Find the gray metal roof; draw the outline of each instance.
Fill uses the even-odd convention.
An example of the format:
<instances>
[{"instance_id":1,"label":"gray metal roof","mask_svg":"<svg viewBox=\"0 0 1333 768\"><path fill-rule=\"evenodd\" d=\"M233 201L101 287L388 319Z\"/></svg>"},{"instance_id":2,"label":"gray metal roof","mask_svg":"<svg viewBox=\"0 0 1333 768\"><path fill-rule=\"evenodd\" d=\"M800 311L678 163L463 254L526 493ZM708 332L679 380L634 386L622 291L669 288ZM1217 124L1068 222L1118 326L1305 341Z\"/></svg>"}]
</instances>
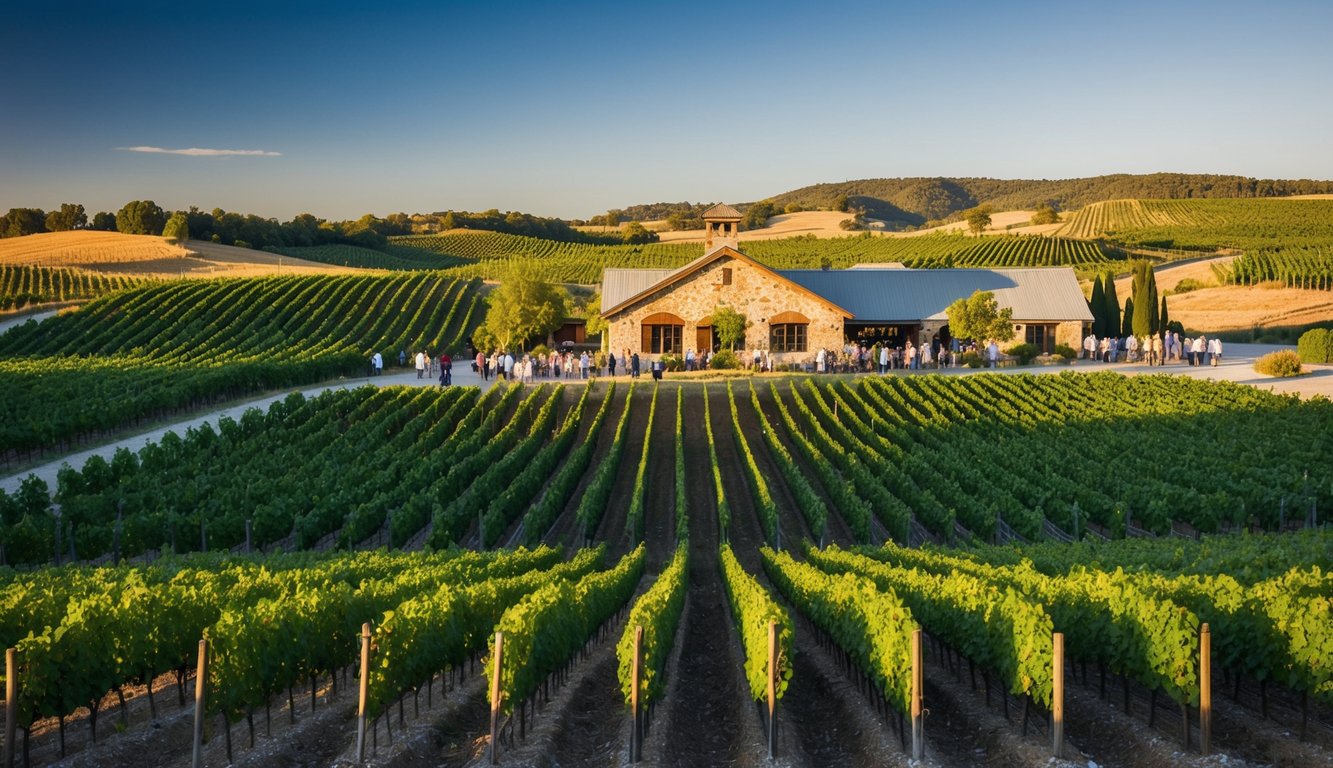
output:
<instances>
[{"instance_id":1,"label":"gray metal roof","mask_svg":"<svg viewBox=\"0 0 1333 768\"><path fill-rule=\"evenodd\" d=\"M946 309L955 300L969 296L976 290L993 291L1000 308L1011 307L1015 321L1091 321L1092 317L1073 270L1068 268L994 269L878 269L863 267L853 270L783 270L776 273L854 313L854 322L911 322L922 320L946 319Z\"/></svg>"},{"instance_id":2,"label":"gray metal roof","mask_svg":"<svg viewBox=\"0 0 1333 768\"><path fill-rule=\"evenodd\" d=\"M672 269L653 269L607 268L603 270L602 282L601 311L605 311L665 280L678 270Z\"/></svg>"}]
</instances>

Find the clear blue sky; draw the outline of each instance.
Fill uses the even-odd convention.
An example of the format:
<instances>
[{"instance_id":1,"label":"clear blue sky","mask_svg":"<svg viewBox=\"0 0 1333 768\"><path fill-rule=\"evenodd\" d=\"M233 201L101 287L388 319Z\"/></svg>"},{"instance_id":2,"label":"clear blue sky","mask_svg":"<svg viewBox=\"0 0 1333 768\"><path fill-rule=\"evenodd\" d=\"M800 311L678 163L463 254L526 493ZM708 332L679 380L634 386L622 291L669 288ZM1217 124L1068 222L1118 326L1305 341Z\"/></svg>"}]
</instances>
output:
<instances>
[{"instance_id":1,"label":"clear blue sky","mask_svg":"<svg viewBox=\"0 0 1333 768\"><path fill-rule=\"evenodd\" d=\"M0 208L81 202L93 213L146 197L169 209L194 205L287 218L304 210L326 218L493 207L580 218L633 203L679 200L745 202L812 183L870 177L941 176L1048 178L1162 171L1228 173L1271 178L1333 178L1333 2L934 2L493 3L272 2L37 2L8 8L0 25L0 70L7 75L0 107ZM178 155L126 148L247 150L264 155Z\"/></svg>"}]
</instances>

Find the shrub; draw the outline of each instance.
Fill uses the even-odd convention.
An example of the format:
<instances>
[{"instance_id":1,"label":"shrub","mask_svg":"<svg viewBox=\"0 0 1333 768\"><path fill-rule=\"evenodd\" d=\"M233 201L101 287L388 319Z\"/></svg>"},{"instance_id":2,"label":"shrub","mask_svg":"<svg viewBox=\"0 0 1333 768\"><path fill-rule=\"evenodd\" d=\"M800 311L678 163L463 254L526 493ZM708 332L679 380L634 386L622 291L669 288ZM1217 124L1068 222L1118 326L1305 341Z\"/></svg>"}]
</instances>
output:
<instances>
[{"instance_id":1,"label":"shrub","mask_svg":"<svg viewBox=\"0 0 1333 768\"><path fill-rule=\"evenodd\" d=\"M1281 350L1260 357L1255 363L1254 368L1256 372L1274 377L1289 377L1301 375L1303 373L1300 355L1289 350Z\"/></svg>"},{"instance_id":2,"label":"shrub","mask_svg":"<svg viewBox=\"0 0 1333 768\"><path fill-rule=\"evenodd\" d=\"M1013 346L1006 350L1006 354L1018 358L1020 365L1028 365L1040 354L1040 350L1036 345L1028 343L1021 343Z\"/></svg>"},{"instance_id":3,"label":"shrub","mask_svg":"<svg viewBox=\"0 0 1333 768\"><path fill-rule=\"evenodd\" d=\"M1209 284L1194 278L1184 278L1177 283L1174 288L1167 292L1167 295L1181 294L1204 288L1209 287Z\"/></svg>"},{"instance_id":4,"label":"shrub","mask_svg":"<svg viewBox=\"0 0 1333 768\"><path fill-rule=\"evenodd\" d=\"M1053 354L1060 357L1070 360L1074 359L1078 357L1078 352L1067 345L1057 344L1054 348Z\"/></svg>"},{"instance_id":5,"label":"shrub","mask_svg":"<svg viewBox=\"0 0 1333 768\"><path fill-rule=\"evenodd\" d=\"M714 369L736 369L740 368L740 361L734 351L723 349L714 354L711 361L710 367Z\"/></svg>"},{"instance_id":6,"label":"shrub","mask_svg":"<svg viewBox=\"0 0 1333 768\"><path fill-rule=\"evenodd\" d=\"M961 358L962 364L969 368L977 369L982 367L984 363L982 356L978 353L974 351L970 351L963 354Z\"/></svg>"},{"instance_id":7,"label":"shrub","mask_svg":"<svg viewBox=\"0 0 1333 768\"><path fill-rule=\"evenodd\" d=\"M1333 332L1323 328L1315 328L1304 333L1299 339L1297 345L1297 352L1301 361L1305 363L1318 364L1333 363Z\"/></svg>"},{"instance_id":8,"label":"shrub","mask_svg":"<svg viewBox=\"0 0 1333 768\"><path fill-rule=\"evenodd\" d=\"M667 353L661 356L660 360L664 364L667 371L674 372L685 371L685 366L683 358L679 355Z\"/></svg>"}]
</instances>

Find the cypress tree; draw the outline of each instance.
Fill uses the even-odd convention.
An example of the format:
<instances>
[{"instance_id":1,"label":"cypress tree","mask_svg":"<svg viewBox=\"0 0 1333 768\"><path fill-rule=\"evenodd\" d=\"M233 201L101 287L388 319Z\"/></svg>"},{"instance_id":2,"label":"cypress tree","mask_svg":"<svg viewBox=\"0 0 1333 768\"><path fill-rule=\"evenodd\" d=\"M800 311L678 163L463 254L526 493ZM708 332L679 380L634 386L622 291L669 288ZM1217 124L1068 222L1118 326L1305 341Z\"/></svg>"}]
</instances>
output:
<instances>
[{"instance_id":1,"label":"cypress tree","mask_svg":"<svg viewBox=\"0 0 1333 768\"><path fill-rule=\"evenodd\" d=\"M1099 273L1094 279L1092 289L1091 298L1089 302L1089 309L1093 317L1092 328L1093 335L1100 338L1105 336L1104 308L1105 308L1102 277Z\"/></svg>"},{"instance_id":2,"label":"cypress tree","mask_svg":"<svg viewBox=\"0 0 1333 768\"><path fill-rule=\"evenodd\" d=\"M1158 292L1155 280L1155 271L1151 266L1147 266L1146 271L1147 290L1149 301L1148 306L1150 314L1149 321L1150 319L1151 333L1154 335L1159 335L1163 328L1160 317Z\"/></svg>"},{"instance_id":3,"label":"cypress tree","mask_svg":"<svg viewBox=\"0 0 1333 768\"><path fill-rule=\"evenodd\" d=\"M1133 322L1136 312L1136 306L1133 299L1127 299L1123 316L1123 321L1119 331L1121 337L1134 335Z\"/></svg>"},{"instance_id":4,"label":"cypress tree","mask_svg":"<svg viewBox=\"0 0 1333 768\"><path fill-rule=\"evenodd\" d=\"M1169 325L1169 316L1167 306L1167 297L1163 295L1160 301L1160 306L1159 321L1161 330L1166 331Z\"/></svg>"},{"instance_id":5,"label":"cypress tree","mask_svg":"<svg viewBox=\"0 0 1333 768\"><path fill-rule=\"evenodd\" d=\"M1138 261L1134 267L1134 276L1132 297L1134 308L1132 319L1132 330L1134 335L1142 337L1150 335L1153 331L1152 324L1152 316L1155 312L1155 299L1151 296L1148 283L1151 274L1148 263L1144 261Z\"/></svg>"},{"instance_id":6,"label":"cypress tree","mask_svg":"<svg viewBox=\"0 0 1333 768\"><path fill-rule=\"evenodd\" d=\"M1104 320L1107 336L1115 336L1121 331L1121 309L1115 285L1115 275L1109 272L1104 276Z\"/></svg>"}]
</instances>

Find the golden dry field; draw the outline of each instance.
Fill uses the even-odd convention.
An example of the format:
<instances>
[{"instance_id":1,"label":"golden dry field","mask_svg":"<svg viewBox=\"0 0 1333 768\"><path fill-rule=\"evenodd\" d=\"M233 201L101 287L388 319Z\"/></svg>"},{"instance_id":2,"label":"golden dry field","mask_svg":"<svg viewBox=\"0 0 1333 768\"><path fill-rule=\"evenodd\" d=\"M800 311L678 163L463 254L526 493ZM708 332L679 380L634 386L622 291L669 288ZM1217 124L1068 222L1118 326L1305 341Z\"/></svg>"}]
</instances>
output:
<instances>
[{"instance_id":1,"label":"golden dry field","mask_svg":"<svg viewBox=\"0 0 1333 768\"><path fill-rule=\"evenodd\" d=\"M85 230L39 234L0 240L0 265L16 266L21 265L79 268L103 273L151 277L242 277L300 273L343 274L359 271L249 249L190 240L185 247L170 243L161 237Z\"/></svg>"}]
</instances>

